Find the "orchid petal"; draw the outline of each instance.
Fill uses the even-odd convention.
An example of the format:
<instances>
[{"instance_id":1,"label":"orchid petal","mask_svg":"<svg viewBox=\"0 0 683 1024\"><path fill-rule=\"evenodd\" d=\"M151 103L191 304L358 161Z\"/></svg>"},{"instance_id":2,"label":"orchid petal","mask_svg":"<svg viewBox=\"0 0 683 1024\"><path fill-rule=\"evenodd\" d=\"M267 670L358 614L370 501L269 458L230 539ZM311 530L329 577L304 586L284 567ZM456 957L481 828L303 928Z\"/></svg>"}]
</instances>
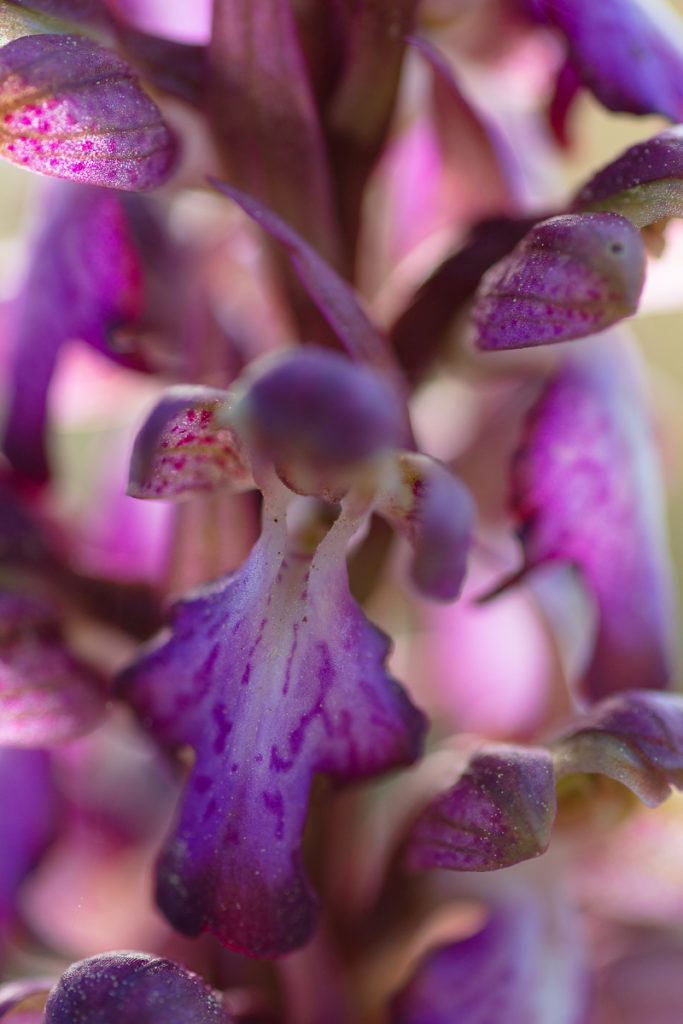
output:
<instances>
[{"instance_id":1,"label":"orchid petal","mask_svg":"<svg viewBox=\"0 0 683 1024\"><path fill-rule=\"evenodd\" d=\"M0 744L22 747L38 747L63 742L90 730L99 723L105 712L105 697L102 683L97 674L70 654L64 645L59 628L49 610L38 601L4 592L0 597L0 620L2 624L0 639Z\"/></svg>"},{"instance_id":2,"label":"orchid petal","mask_svg":"<svg viewBox=\"0 0 683 1024\"><path fill-rule=\"evenodd\" d=\"M230 1024L230 1019L217 997L198 975L171 961L143 953L116 952L100 954L71 965L50 992L45 1009L45 1024L124 1024L128 1021L138 1024L209 1024Z\"/></svg>"},{"instance_id":3,"label":"orchid petal","mask_svg":"<svg viewBox=\"0 0 683 1024\"><path fill-rule=\"evenodd\" d=\"M575 210L609 211L625 216L640 229L662 218L683 216L683 126L676 126L628 149L608 165L597 172L579 192L573 204Z\"/></svg>"},{"instance_id":4,"label":"orchid petal","mask_svg":"<svg viewBox=\"0 0 683 1024\"><path fill-rule=\"evenodd\" d=\"M607 109L638 114L661 114L675 122L683 120L683 26L674 11L628 0L602 0L598 5L589 0L526 0L533 14L541 20L557 28L567 39L570 61L580 79Z\"/></svg>"},{"instance_id":5,"label":"orchid petal","mask_svg":"<svg viewBox=\"0 0 683 1024\"><path fill-rule=\"evenodd\" d=\"M285 513L265 508L264 533L242 569L175 606L170 633L122 674L120 689L155 735L169 746L192 745L197 755L177 824L160 860L157 894L162 909L177 928L191 935L209 929L228 945L259 957L280 955L306 942L314 925L316 902L302 864L301 841L312 777L318 771L340 779L359 778L413 761L419 752L424 720L383 667L389 644L383 634L370 625L348 593L344 552L355 524L341 515L313 555L292 546L286 535Z\"/></svg>"},{"instance_id":6,"label":"orchid petal","mask_svg":"<svg viewBox=\"0 0 683 1024\"><path fill-rule=\"evenodd\" d=\"M140 88L128 66L112 52L88 39L71 35L43 34L18 38L0 49L0 155L26 169L56 177L133 191L149 190L161 184L171 173L176 146L156 106Z\"/></svg>"},{"instance_id":7,"label":"orchid petal","mask_svg":"<svg viewBox=\"0 0 683 1024\"><path fill-rule=\"evenodd\" d=\"M43 480L49 475L45 443L47 393L62 342L78 338L125 365L141 366L136 353L117 353L110 340L113 329L136 322L142 312L142 269L121 197L111 191L61 183L48 190L49 204L44 224L35 244L33 258L17 304L12 372L12 397L5 430L4 450L16 470L30 479ZM92 248L93 239L98 238L98 248Z\"/></svg>"},{"instance_id":8,"label":"orchid petal","mask_svg":"<svg viewBox=\"0 0 683 1024\"><path fill-rule=\"evenodd\" d=\"M547 849L556 812L555 780L552 759L545 749L501 747L483 749L472 756L466 769L454 786L438 797L422 812L410 832L406 852L406 862L413 869L442 868L461 871L488 871L502 868L539 855Z\"/></svg>"},{"instance_id":9,"label":"orchid petal","mask_svg":"<svg viewBox=\"0 0 683 1024\"><path fill-rule=\"evenodd\" d=\"M526 571L553 560L575 564L596 602L598 613L597 639L583 682L585 694L592 700L622 689L666 687L672 675L675 605L663 524L663 503L651 428L647 419L635 355L627 347L595 345L564 365L547 386L528 419L523 443L512 468L512 505L520 520Z\"/></svg>"},{"instance_id":10,"label":"orchid petal","mask_svg":"<svg viewBox=\"0 0 683 1024\"><path fill-rule=\"evenodd\" d=\"M428 457L411 453L402 453L397 460L397 474L391 485L381 490L375 505L375 510L413 545L411 577L418 590L435 600L450 601L459 595L465 578L467 557L471 544L475 513L474 503L467 488L442 464Z\"/></svg>"},{"instance_id":11,"label":"orchid petal","mask_svg":"<svg viewBox=\"0 0 683 1024\"><path fill-rule=\"evenodd\" d=\"M231 183L248 191L279 214L334 264L340 257L333 206L330 169L307 70L300 47L291 0L264 0L257 4L249 0L215 0L210 50L212 113L216 135L225 152Z\"/></svg>"},{"instance_id":12,"label":"orchid petal","mask_svg":"<svg viewBox=\"0 0 683 1024\"><path fill-rule=\"evenodd\" d=\"M227 422L224 415L231 399L227 392L206 387L179 386L168 391L152 411L136 437L132 454L128 493L134 497L164 499L181 498L227 486L248 489L253 486L248 458L239 439Z\"/></svg>"},{"instance_id":13,"label":"orchid petal","mask_svg":"<svg viewBox=\"0 0 683 1024\"><path fill-rule=\"evenodd\" d=\"M625 218L611 213L558 216L535 226L510 255L489 270L482 280L471 311L478 347L487 350L513 349L557 342L595 333L636 311L644 281L645 251L639 231Z\"/></svg>"},{"instance_id":14,"label":"orchid petal","mask_svg":"<svg viewBox=\"0 0 683 1024\"><path fill-rule=\"evenodd\" d=\"M554 746L555 769L558 778L579 772L599 773L619 781L633 791L647 806L655 807L670 795L672 787L683 789L683 697L676 694L631 691L600 702L578 727L564 735Z\"/></svg>"},{"instance_id":15,"label":"orchid petal","mask_svg":"<svg viewBox=\"0 0 683 1024\"><path fill-rule=\"evenodd\" d=\"M380 376L368 368L352 363L342 355L320 349L308 348L281 359L254 380L236 417L237 422L245 418L252 441L266 458L272 459L277 473L286 485L297 493L315 495L329 501L340 500L365 462L400 444L401 424L393 393Z\"/></svg>"},{"instance_id":16,"label":"orchid petal","mask_svg":"<svg viewBox=\"0 0 683 1024\"><path fill-rule=\"evenodd\" d=\"M586 972L578 951L580 939L570 922L551 925L536 902L528 899L500 903L492 908L484 925L475 934L432 950L419 961L409 981L391 1002L389 1024L557 1024L578 1024L586 1019Z\"/></svg>"}]
</instances>

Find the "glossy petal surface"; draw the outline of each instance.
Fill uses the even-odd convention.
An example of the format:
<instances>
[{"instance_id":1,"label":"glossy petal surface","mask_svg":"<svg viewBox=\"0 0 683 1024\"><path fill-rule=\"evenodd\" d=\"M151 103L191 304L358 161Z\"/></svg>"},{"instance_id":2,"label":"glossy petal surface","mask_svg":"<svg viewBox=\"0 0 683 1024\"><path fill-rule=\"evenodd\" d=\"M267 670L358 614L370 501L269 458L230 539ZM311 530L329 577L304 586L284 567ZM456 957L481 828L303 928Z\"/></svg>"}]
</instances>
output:
<instances>
[{"instance_id":1,"label":"glossy petal surface","mask_svg":"<svg viewBox=\"0 0 683 1024\"><path fill-rule=\"evenodd\" d=\"M157 893L161 907L176 927L192 935L209 928L229 945L257 956L281 955L305 942L313 929L316 903L302 865L301 840L312 776L319 771L341 779L363 777L413 760L418 755L424 720L383 667L389 643L366 619L347 591L345 547L354 525L338 519L313 556L288 543L283 511L267 514L263 536L240 571L174 606L171 633L122 675L121 692L134 704L143 722L167 745L191 744L197 755L176 826L160 858Z\"/></svg>"},{"instance_id":2,"label":"glossy petal surface","mask_svg":"<svg viewBox=\"0 0 683 1024\"><path fill-rule=\"evenodd\" d=\"M98 955L71 965L50 992L45 1011L45 1024L191 1024L230 1024L230 1019L217 998L199 977L174 962L142 953L118 952Z\"/></svg>"},{"instance_id":3,"label":"glossy petal surface","mask_svg":"<svg viewBox=\"0 0 683 1024\"><path fill-rule=\"evenodd\" d=\"M554 217L535 226L509 256L491 268L483 278L475 299L472 313L477 347L487 350L514 349L562 341L592 334L635 312L644 281L645 249L639 233L630 221L618 215L602 213Z\"/></svg>"},{"instance_id":4,"label":"glossy petal surface","mask_svg":"<svg viewBox=\"0 0 683 1024\"><path fill-rule=\"evenodd\" d=\"M58 626L50 611L40 602L5 592L0 597L0 744L25 747L39 747L72 739L96 726L106 710L103 683L94 672L71 655L65 646Z\"/></svg>"},{"instance_id":5,"label":"glossy petal surface","mask_svg":"<svg viewBox=\"0 0 683 1024\"><path fill-rule=\"evenodd\" d=\"M127 65L112 52L84 37L42 33L17 39L0 49L0 155L32 171L81 182L135 191L151 189L163 183L172 169L174 150L173 140L155 104L141 89Z\"/></svg>"},{"instance_id":6,"label":"glossy petal surface","mask_svg":"<svg viewBox=\"0 0 683 1024\"><path fill-rule=\"evenodd\" d=\"M683 128L676 126L628 149L616 159L595 174L579 192L573 203L575 210L607 210L626 216L639 228L662 218L683 215Z\"/></svg>"},{"instance_id":7,"label":"glossy petal surface","mask_svg":"<svg viewBox=\"0 0 683 1024\"><path fill-rule=\"evenodd\" d=\"M552 561L566 561L576 565L596 602L599 621L593 654L582 681L586 695L593 700L622 689L666 687L672 674L674 598L664 530L661 487L653 439L635 353L615 343L593 346L578 358L567 362L548 386L527 421L524 439L512 471L512 505L521 522L521 537L527 569Z\"/></svg>"},{"instance_id":8,"label":"glossy petal surface","mask_svg":"<svg viewBox=\"0 0 683 1024\"><path fill-rule=\"evenodd\" d=\"M683 25L672 10L657 11L656 6L629 0L603 0L598 4L588 0L527 0L527 4L538 17L560 30L567 40L571 62L581 80L608 109L638 114L660 113L674 122L683 120Z\"/></svg>"},{"instance_id":9,"label":"glossy petal surface","mask_svg":"<svg viewBox=\"0 0 683 1024\"><path fill-rule=\"evenodd\" d=\"M115 328L136 323L143 303L142 269L121 199L116 193L102 189L56 183L47 190L44 221L35 242L30 268L17 302L11 375L12 397L5 432L4 449L15 469L30 479L43 480L49 475L45 439L48 390L62 343L70 339L83 340L116 361L133 366L141 365L134 353L118 353L111 339Z\"/></svg>"},{"instance_id":10,"label":"glossy petal surface","mask_svg":"<svg viewBox=\"0 0 683 1024\"><path fill-rule=\"evenodd\" d=\"M596 772L613 778L627 786L648 806L655 807L670 795L671 787L683 788L683 699L680 695L648 692L633 692L612 697L600 703L586 721L555 745L555 763L558 776L579 772Z\"/></svg>"},{"instance_id":11,"label":"glossy petal surface","mask_svg":"<svg viewBox=\"0 0 683 1024\"><path fill-rule=\"evenodd\" d=\"M418 869L443 868L461 871L488 871L508 866L543 853L548 845L556 811L555 780L551 756L544 749L500 748L481 751L473 755L466 770L452 788L434 800L419 817L409 836L406 858L408 865Z\"/></svg>"},{"instance_id":12,"label":"glossy petal surface","mask_svg":"<svg viewBox=\"0 0 683 1024\"><path fill-rule=\"evenodd\" d=\"M471 544L475 515L474 503L466 486L442 464L425 456L404 452L397 459L395 485L382 491L375 506L378 513L386 518L395 529L406 537L413 547L411 578L416 587L429 598L445 601L453 600L459 595L465 578L467 558Z\"/></svg>"},{"instance_id":13,"label":"glossy petal surface","mask_svg":"<svg viewBox=\"0 0 683 1024\"><path fill-rule=\"evenodd\" d=\"M227 392L212 388L184 386L169 390L151 412L136 438L132 454L128 492L134 497L164 499L181 498L227 486L253 487L248 458L240 441L225 419L230 397Z\"/></svg>"}]
</instances>

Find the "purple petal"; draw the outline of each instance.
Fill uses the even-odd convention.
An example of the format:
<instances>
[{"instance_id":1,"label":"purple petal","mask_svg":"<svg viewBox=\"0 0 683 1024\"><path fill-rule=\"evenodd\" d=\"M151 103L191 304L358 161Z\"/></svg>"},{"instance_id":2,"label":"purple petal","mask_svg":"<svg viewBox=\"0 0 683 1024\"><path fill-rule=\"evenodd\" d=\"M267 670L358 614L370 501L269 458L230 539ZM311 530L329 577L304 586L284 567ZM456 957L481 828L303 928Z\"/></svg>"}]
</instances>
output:
<instances>
[{"instance_id":1,"label":"purple petal","mask_svg":"<svg viewBox=\"0 0 683 1024\"><path fill-rule=\"evenodd\" d=\"M147 954L131 952L116 952L97 955L70 966L50 992L45 1010L45 1024L159 1024L230 1024L230 1019L218 999L200 977L174 962Z\"/></svg>"},{"instance_id":2,"label":"purple petal","mask_svg":"<svg viewBox=\"0 0 683 1024\"><path fill-rule=\"evenodd\" d=\"M579 772L600 773L623 783L650 807L656 806L670 795L672 786L683 789L683 699L680 695L649 692L629 692L601 701L580 725L554 745L556 774L561 777Z\"/></svg>"},{"instance_id":3,"label":"purple petal","mask_svg":"<svg viewBox=\"0 0 683 1024\"><path fill-rule=\"evenodd\" d=\"M16 1024L44 1024L43 1008L49 991L54 983L54 978L36 978L7 983L0 985L0 1020L7 1019Z\"/></svg>"},{"instance_id":4,"label":"purple petal","mask_svg":"<svg viewBox=\"0 0 683 1024\"><path fill-rule=\"evenodd\" d=\"M381 492L375 508L399 532L406 537L413 547L411 577L418 590L435 600L450 601L459 596L465 578L467 558L471 545L475 514L474 504L468 489L444 465L425 456L403 453L398 459L396 478L392 487Z\"/></svg>"},{"instance_id":5,"label":"purple petal","mask_svg":"<svg viewBox=\"0 0 683 1024\"><path fill-rule=\"evenodd\" d=\"M473 935L431 951L418 964L410 980L392 1001L389 1017L390 1024L550 1024L577 1024L585 1020L586 976L578 947L579 938L569 923L547 922L539 906L531 900L495 905L483 927Z\"/></svg>"},{"instance_id":6,"label":"purple petal","mask_svg":"<svg viewBox=\"0 0 683 1024\"><path fill-rule=\"evenodd\" d=\"M2 625L0 636L0 746L37 747L64 742L92 729L99 723L105 712L105 695L102 682L95 672L77 660L64 646L60 630L51 613L43 604L30 598L6 592L0 595L0 621Z\"/></svg>"},{"instance_id":7,"label":"purple petal","mask_svg":"<svg viewBox=\"0 0 683 1024\"><path fill-rule=\"evenodd\" d=\"M175 145L157 107L141 89L127 65L111 51L88 39L76 36L50 34L21 37L0 48L0 98L4 113L0 136L0 155L26 169L81 182L135 191L154 189L170 175L174 159Z\"/></svg>"},{"instance_id":8,"label":"purple petal","mask_svg":"<svg viewBox=\"0 0 683 1024\"><path fill-rule=\"evenodd\" d=\"M599 213L556 217L536 225L511 253L485 274L475 298L472 313L478 347L487 350L514 349L562 341L595 333L636 311L644 280L645 252L640 234L630 221L615 214Z\"/></svg>"},{"instance_id":9,"label":"purple petal","mask_svg":"<svg viewBox=\"0 0 683 1024\"><path fill-rule=\"evenodd\" d=\"M0 804L2 811L0 822L0 932L5 926L13 911L18 886L32 868L52 838L57 821L57 807L55 790L51 775L49 757L45 751L14 749L0 746Z\"/></svg>"},{"instance_id":10,"label":"purple petal","mask_svg":"<svg viewBox=\"0 0 683 1024\"><path fill-rule=\"evenodd\" d=\"M547 386L528 419L522 446L512 467L512 505L520 520L526 570L548 562L568 562L576 566L597 604L598 624L594 650L583 680L583 689L591 701L621 689L662 688L670 682L674 657L674 598L664 525L663 503L655 447L633 350L614 344L595 345L567 363Z\"/></svg>"},{"instance_id":11,"label":"purple petal","mask_svg":"<svg viewBox=\"0 0 683 1024\"><path fill-rule=\"evenodd\" d=\"M273 461L278 475L294 491L336 501L343 496L362 463L400 444L402 432L394 395L382 378L371 370L353 363L343 356L329 351L308 348L285 357L254 381L245 399L244 410L253 439L262 454Z\"/></svg>"},{"instance_id":12,"label":"purple petal","mask_svg":"<svg viewBox=\"0 0 683 1024\"><path fill-rule=\"evenodd\" d=\"M184 497L230 485L245 488L253 487L248 458L239 439L221 416L227 409L230 397L227 392L206 387L181 386L169 390L151 412L136 438L132 454L128 494L138 498L168 499Z\"/></svg>"},{"instance_id":13,"label":"purple petal","mask_svg":"<svg viewBox=\"0 0 683 1024\"><path fill-rule=\"evenodd\" d=\"M672 9L668 9L660 19L654 6L625 0L561 0L526 0L536 17L560 30L567 40L570 59L579 78L608 109L636 114L661 114L674 122L683 121L683 26Z\"/></svg>"},{"instance_id":14,"label":"purple petal","mask_svg":"<svg viewBox=\"0 0 683 1024\"><path fill-rule=\"evenodd\" d=\"M502 868L539 855L547 849L556 812L555 780L552 760L547 750L500 747L482 751L473 755L464 773L452 788L434 800L421 814L410 833L406 850L406 859L409 866L416 869L442 868L461 871L488 871Z\"/></svg>"},{"instance_id":15,"label":"purple petal","mask_svg":"<svg viewBox=\"0 0 683 1024\"><path fill-rule=\"evenodd\" d=\"M112 331L122 325L133 325L142 312L142 269L121 197L111 191L61 183L48 189L45 218L34 246L32 262L17 304L11 377L11 402L5 430L4 450L17 472L33 480L44 480L49 473L45 445L47 394L62 342L78 338L125 365L140 367L140 358L134 353L117 353L111 342Z\"/></svg>"},{"instance_id":16,"label":"purple petal","mask_svg":"<svg viewBox=\"0 0 683 1024\"><path fill-rule=\"evenodd\" d=\"M594 175L578 194L573 204L575 210L607 210L625 216L640 228L660 219L683 215L683 127L677 126L628 149L617 158Z\"/></svg>"},{"instance_id":17,"label":"purple petal","mask_svg":"<svg viewBox=\"0 0 683 1024\"><path fill-rule=\"evenodd\" d=\"M224 151L231 184L246 190L273 209L333 264L340 256L333 203L330 171L319 119L297 33L297 27L290 0L216 0L209 53L211 73L210 100L215 134Z\"/></svg>"},{"instance_id":18,"label":"purple petal","mask_svg":"<svg viewBox=\"0 0 683 1024\"><path fill-rule=\"evenodd\" d=\"M256 199L221 181L210 179L211 184L219 191L236 202L260 226L287 249L294 267L308 293L352 357L378 367L386 365L390 358L386 340L365 313L355 292L310 245L277 215Z\"/></svg>"},{"instance_id":19,"label":"purple petal","mask_svg":"<svg viewBox=\"0 0 683 1024\"><path fill-rule=\"evenodd\" d=\"M388 639L368 623L347 590L345 549L356 524L340 517L312 556L286 536L285 510L265 510L264 533L242 569L175 606L170 633L122 674L121 689L145 723L166 745L192 745L197 755L175 830L167 843L159 865L157 894L161 907L175 926L190 935L209 929L226 944L255 956L278 956L308 941L314 924L316 903L302 864L301 841L312 777L318 771L343 779L364 777L416 759L425 721L384 668Z\"/></svg>"}]
</instances>

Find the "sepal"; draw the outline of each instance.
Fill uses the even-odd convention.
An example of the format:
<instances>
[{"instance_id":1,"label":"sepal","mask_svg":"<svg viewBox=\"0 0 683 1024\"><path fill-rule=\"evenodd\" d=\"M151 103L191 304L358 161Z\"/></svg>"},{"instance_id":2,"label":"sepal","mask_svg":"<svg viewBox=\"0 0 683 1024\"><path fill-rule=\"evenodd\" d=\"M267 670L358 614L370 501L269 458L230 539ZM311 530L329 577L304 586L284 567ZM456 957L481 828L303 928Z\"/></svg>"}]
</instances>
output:
<instances>
[{"instance_id":1,"label":"sepal","mask_svg":"<svg viewBox=\"0 0 683 1024\"><path fill-rule=\"evenodd\" d=\"M38 34L15 39L0 49L0 155L26 169L56 177L131 191L145 191L161 185L172 171L176 145L156 105L142 90L128 65L107 48L81 36L57 34Z\"/></svg>"},{"instance_id":2,"label":"sepal","mask_svg":"<svg viewBox=\"0 0 683 1024\"><path fill-rule=\"evenodd\" d=\"M633 691L604 700L574 729L566 733L552 748L557 779L579 772L596 773L608 776L631 789L639 799L649 807L655 807L670 795L672 787L683 788L683 699L680 695Z\"/></svg>"},{"instance_id":3,"label":"sepal","mask_svg":"<svg viewBox=\"0 0 683 1024\"><path fill-rule=\"evenodd\" d=\"M598 172L580 189L572 204L575 211L609 211L626 217L640 229L663 218L683 217L683 126L677 125L643 142L635 144Z\"/></svg>"},{"instance_id":4,"label":"sepal","mask_svg":"<svg viewBox=\"0 0 683 1024\"><path fill-rule=\"evenodd\" d=\"M46 1003L44 1024L120 1024L128 1020L141 1024L213 1024L230 1024L231 1019L216 996L200 977L174 962L147 954L127 951L100 954L71 965L51 990Z\"/></svg>"},{"instance_id":5,"label":"sepal","mask_svg":"<svg viewBox=\"0 0 683 1024\"><path fill-rule=\"evenodd\" d=\"M637 309L645 273L645 248L639 232L629 220L616 214L595 213L562 215L537 224L510 254L486 273L475 296L472 314L476 345L483 350L507 350L553 343L593 334L634 313Z\"/></svg>"},{"instance_id":6,"label":"sepal","mask_svg":"<svg viewBox=\"0 0 683 1024\"><path fill-rule=\"evenodd\" d=\"M151 412L136 437L131 458L128 493L136 498L170 499L182 498L228 486L238 490L254 487L249 459L242 441L228 422L231 397L227 391L200 386L179 386L168 390Z\"/></svg>"},{"instance_id":7,"label":"sepal","mask_svg":"<svg viewBox=\"0 0 683 1024\"><path fill-rule=\"evenodd\" d=\"M451 601L459 596L465 577L475 518L475 504L466 486L441 463L427 456L404 451L396 456L394 472L387 474L387 482L380 488L374 509L387 520L393 528L409 541L414 550L410 571L412 582L426 596L439 601Z\"/></svg>"},{"instance_id":8,"label":"sepal","mask_svg":"<svg viewBox=\"0 0 683 1024\"><path fill-rule=\"evenodd\" d=\"M552 758L545 749L501 746L483 749L473 754L465 770L454 786L436 798L420 815L411 830L406 845L405 858L409 867L422 870L436 868L464 871L491 871L540 855L547 848L556 814L555 781Z\"/></svg>"}]
</instances>

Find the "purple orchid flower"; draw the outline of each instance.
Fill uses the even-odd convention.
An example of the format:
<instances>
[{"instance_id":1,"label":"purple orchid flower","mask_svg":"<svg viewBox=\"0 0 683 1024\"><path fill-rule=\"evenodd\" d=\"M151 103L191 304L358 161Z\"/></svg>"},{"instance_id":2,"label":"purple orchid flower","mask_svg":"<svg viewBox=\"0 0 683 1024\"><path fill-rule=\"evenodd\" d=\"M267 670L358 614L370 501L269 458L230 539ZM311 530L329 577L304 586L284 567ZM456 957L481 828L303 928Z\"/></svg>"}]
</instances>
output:
<instances>
[{"instance_id":1,"label":"purple orchid flower","mask_svg":"<svg viewBox=\"0 0 683 1024\"><path fill-rule=\"evenodd\" d=\"M627 347L595 343L578 357L567 361L550 381L529 416L523 442L512 467L512 505L519 522L526 572L547 563L568 562L576 567L597 604L598 624L592 655L583 677L582 692L591 700L625 688L665 688L671 680L674 661L674 597L664 533L661 488L650 426L636 356Z\"/></svg>"},{"instance_id":2,"label":"purple orchid flower","mask_svg":"<svg viewBox=\"0 0 683 1024\"><path fill-rule=\"evenodd\" d=\"M366 620L347 590L345 551L371 505L405 531L415 548L414 580L433 596L452 598L462 582L472 509L458 482L427 460L407 454L406 466L392 452L401 435L390 392L378 377L331 354L312 352L292 357L259 376L240 399L225 395L221 406L215 394L175 396L152 415L140 434L133 461L133 493L169 496L212 483L218 467L237 466L240 483L246 454L265 497L262 536L241 570L175 605L170 631L121 676L118 690L134 705L142 721L168 746L192 745L197 755L179 820L160 860L157 894L161 906L176 926L192 935L209 927L227 944L261 956L279 955L306 942L313 928L316 903L303 869L301 841L312 777L319 771L341 780L365 777L414 760L420 749L424 720L383 666L389 648L386 638ZM241 445L233 443L220 424L231 426ZM442 553L442 565L434 565L434 540Z\"/></svg>"}]
</instances>

